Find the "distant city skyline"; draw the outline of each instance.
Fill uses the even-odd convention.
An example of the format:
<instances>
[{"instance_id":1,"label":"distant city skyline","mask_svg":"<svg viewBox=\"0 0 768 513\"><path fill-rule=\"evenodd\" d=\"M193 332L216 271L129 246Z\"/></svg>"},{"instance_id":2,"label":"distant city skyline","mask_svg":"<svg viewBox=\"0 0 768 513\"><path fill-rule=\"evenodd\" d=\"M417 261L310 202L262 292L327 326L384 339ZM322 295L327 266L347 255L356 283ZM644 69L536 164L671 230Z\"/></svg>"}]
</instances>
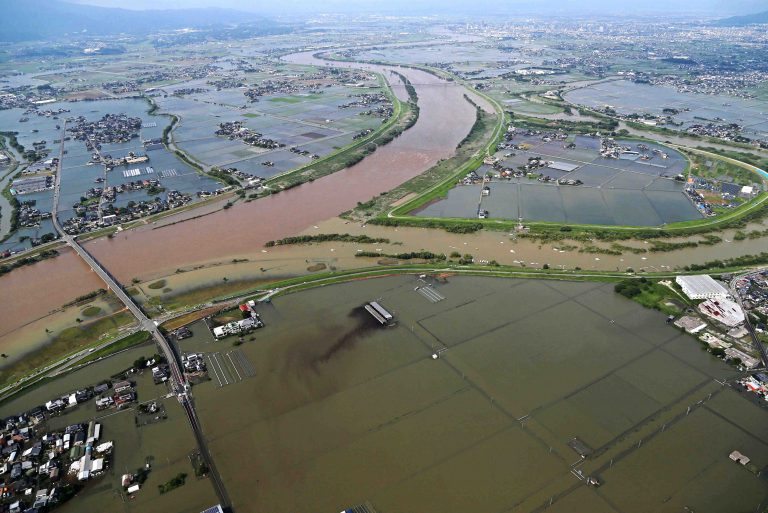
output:
<instances>
[{"instance_id":1,"label":"distant city skyline","mask_svg":"<svg viewBox=\"0 0 768 513\"><path fill-rule=\"evenodd\" d=\"M76 3L133 9L166 9L215 7L257 12L287 14L301 12L396 12L425 14L429 12L467 14L483 12L512 12L518 9L530 13L538 12L543 14L550 13L582 11L592 13L601 11L626 14L655 12L696 13L714 15L744 14L768 9L768 5L761 0L648 0L639 5L635 2L617 2L613 0L551 0L545 4L536 0L477 0L470 5L461 0L390 0L385 3L375 0L326 0L321 3L311 0L287 0L279 3L262 1L236 0L68 0Z\"/></svg>"}]
</instances>

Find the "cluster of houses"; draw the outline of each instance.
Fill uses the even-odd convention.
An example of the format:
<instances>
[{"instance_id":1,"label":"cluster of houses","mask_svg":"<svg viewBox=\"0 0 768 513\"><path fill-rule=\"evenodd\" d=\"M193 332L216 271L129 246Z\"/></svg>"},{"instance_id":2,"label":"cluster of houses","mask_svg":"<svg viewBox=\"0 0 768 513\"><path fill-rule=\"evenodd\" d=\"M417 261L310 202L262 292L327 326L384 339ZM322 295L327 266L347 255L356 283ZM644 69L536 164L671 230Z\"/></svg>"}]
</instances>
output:
<instances>
[{"instance_id":1,"label":"cluster of houses","mask_svg":"<svg viewBox=\"0 0 768 513\"><path fill-rule=\"evenodd\" d=\"M150 361L150 363L153 380L156 385L162 383L167 382L170 376L170 369L169 365L164 363L156 365L154 365L155 361Z\"/></svg>"},{"instance_id":2,"label":"cluster of houses","mask_svg":"<svg viewBox=\"0 0 768 513\"><path fill-rule=\"evenodd\" d=\"M232 122L224 122L219 124L219 128L214 134L226 137L231 140L239 140L248 145L268 149L275 149L285 147L285 144L276 141L262 136L262 134L244 126L242 121L236 121Z\"/></svg>"},{"instance_id":3,"label":"cluster of houses","mask_svg":"<svg viewBox=\"0 0 768 513\"><path fill-rule=\"evenodd\" d=\"M78 216L66 220L62 223L64 231L72 236L100 228L128 222L182 206L192 201L192 196L175 190L167 191L165 199L156 196L153 200L131 201L124 207L115 207L112 203L115 199L116 193L159 186L159 182L156 179L125 184L117 188L108 186L101 195L105 203L75 204L75 211ZM143 182L156 182L154 185L150 183L146 184Z\"/></svg>"},{"instance_id":4,"label":"cluster of houses","mask_svg":"<svg viewBox=\"0 0 768 513\"><path fill-rule=\"evenodd\" d=\"M353 140L357 140L365 137L369 135L375 131L371 128L369 128L361 131L353 136Z\"/></svg>"},{"instance_id":5,"label":"cluster of houses","mask_svg":"<svg viewBox=\"0 0 768 513\"><path fill-rule=\"evenodd\" d=\"M308 156L312 159L315 160L320 158L320 156L316 154L312 154L307 150L300 149L297 147L292 147L288 150L298 155L304 156Z\"/></svg>"},{"instance_id":6,"label":"cluster of houses","mask_svg":"<svg viewBox=\"0 0 768 513\"><path fill-rule=\"evenodd\" d=\"M760 270L740 278L733 284L734 287L741 297L745 308L756 311L764 317L768 317L768 270ZM756 328L760 332L764 332L768 329L764 323L757 323Z\"/></svg>"},{"instance_id":7,"label":"cluster of houses","mask_svg":"<svg viewBox=\"0 0 768 513\"><path fill-rule=\"evenodd\" d=\"M694 124L689 126L686 130L689 133L709 137L713 137L743 143L749 142L748 138L742 136L743 127L736 123L710 123Z\"/></svg>"},{"instance_id":8,"label":"cluster of houses","mask_svg":"<svg viewBox=\"0 0 768 513\"><path fill-rule=\"evenodd\" d=\"M265 326L255 310L256 305L255 301L251 300L246 303L238 306L244 317L241 321L233 321L221 326L214 327L212 330L214 336L217 340L230 335L241 335Z\"/></svg>"},{"instance_id":9,"label":"cluster of houses","mask_svg":"<svg viewBox=\"0 0 768 513\"><path fill-rule=\"evenodd\" d=\"M244 182L247 184L247 188L252 188L261 184L264 180L260 177L251 173L246 172L233 167L229 168L215 168L218 172L237 178L241 183ZM215 191L215 195L219 194L224 191ZM266 163L262 162L262 166ZM201 194L197 195L201 197Z\"/></svg>"},{"instance_id":10,"label":"cluster of houses","mask_svg":"<svg viewBox=\"0 0 768 513\"><path fill-rule=\"evenodd\" d=\"M130 117L123 113L119 114L107 114L97 121L88 121L83 115L67 121L71 124L67 127L67 131L77 140L84 141L91 144L93 148L99 149L101 144L110 143L122 143L129 142L134 138L138 137L142 124L141 118L135 117Z\"/></svg>"},{"instance_id":11,"label":"cluster of houses","mask_svg":"<svg viewBox=\"0 0 768 513\"><path fill-rule=\"evenodd\" d=\"M94 387L93 390L97 410L102 410L114 407L120 409L137 400L137 396L132 382L128 380L120 380L111 384L112 390L110 393L110 382L102 383Z\"/></svg>"},{"instance_id":12,"label":"cluster of houses","mask_svg":"<svg viewBox=\"0 0 768 513\"><path fill-rule=\"evenodd\" d=\"M701 213L707 216L711 216L715 215L714 206L722 208L734 208L742 204L742 200L748 200L754 197L760 191L757 187L750 185L740 185L727 182L713 181L700 177L692 176L686 184L684 191Z\"/></svg>"},{"instance_id":13,"label":"cluster of houses","mask_svg":"<svg viewBox=\"0 0 768 513\"><path fill-rule=\"evenodd\" d=\"M184 353L181 358L185 374L194 375L199 375L208 371L202 353Z\"/></svg>"},{"instance_id":14,"label":"cluster of houses","mask_svg":"<svg viewBox=\"0 0 768 513\"><path fill-rule=\"evenodd\" d=\"M767 401L768 401L768 374L764 372L752 374L740 380L739 383L744 389L757 395Z\"/></svg>"},{"instance_id":15,"label":"cluster of houses","mask_svg":"<svg viewBox=\"0 0 768 513\"><path fill-rule=\"evenodd\" d=\"M651 150L646 144L640 143L636 145L636 149L624 144L620 144L611 138L603 138L601 141L600 155L604 158L623 159L629 159L650 160L654 156L658 156L663 159L668 159L670 155L658 148Z\"/></svg>"},{"instance_id":16,"label":"cluster of houses","mask_svg":"<svg viewBox=\"0 0 768 513\"><path fill-rule=\"evenodd\" d=\"M459 185L472 185L482 183L484 182L484 178L480 176L473 170L466 174L465 177L460 180Z\"/></svg>"},{"instance_id":17,"label":"cluster of houses","mask_svg":"<svg viewBox=\"0 0 768 513\"><path fill-rule=\"evenodd\" d=\"M373 93L359 93L361 94L350 95L350 97L358 99L338 106L339 109L345 109L355 107L365 108L388 102L390 101L385 94L381 93L371 94Z\"/></svg>"},{"instance_id":18,"label":"cluster of houses","mask_svg":"<svg viewBox=\"0 0 768 513\"><path fill-rule=\"evenodd\" d=\"M253 86L244 91L244 95L252 102L258 102L261 96L282 94L283 95L290 95L306 91L312 94L318 94L322 92L315 84L307 84L297 80L293 78L284 79L270 79L262 81L259 85Z\"/></svg>"},{"instance_id":19,"label":"cluster of houses","mask_svg":"<svg viewBox=\"0 0 768 513\"><path fill-rule=\"evenodd\" d=\"M32 513L47 511L54 505L72 496L70 488L78 481L82 482L97 477L109 468L113 446L112 442L99 443L102 425L94 421L72 424L59 431L38 431L39 424L46 418L42 406L29 412L6 419L0 432L0 480L2 492L0 496L0 510L9 512Z\"/></svg>"},{"instance_id":20,"label":"cluster of houses","mask_svg":"<svg viewBox=\"0 0 768 513\"><path fill-rule=\"evenodd\" d=\"M31 201L25 201L20 203L18 211L18 222L20 227L37 227L42 220L51 218L51 212L43 212L35 207L36 202L33 200Z\"/></svg>"},{"instance_id":21,"label":"cluster of houses","mask_svg":"<svg viewBox=\"0 0 768 513\"><path fill-rule=\"evenodd\" d=\"M132 151L122 157L114 157L109 154L102 155L97 152L93 152L91 159L87 164L90 165L100 162L104 164L106 170L110 171L116 167L141 164L149 162L150 158L147 154L141 155L137 154ZM87 141L86 145L89 149L93 149Z\"/></svg>"},{"instance_id":22,"label":"cluster of houses","mask_svg":"<svg viewBox=\"0 0 768 513\"><path fill-rule=\"evenodd\" d=\"M202 94L210 91L206 88L196 87L184 87L182 88L174 89L172 95L175 96L183 96L197 94Z\"/></svg>"},{"instance_id":23,"label":"cluster of houses","mask_svg":"<svg viewBox=\"0 0 768 513\"><path fill-rule=\"evenodd\" d=\"M19 86L21 87L4 88L5 90L0 95L0 110L16 108L26 108L25 114L30 114L36 112L37 106L55 102L55 98L62 92L58 89L53 87L42 89L35 87Z\"/></svg>"}]
</instances>

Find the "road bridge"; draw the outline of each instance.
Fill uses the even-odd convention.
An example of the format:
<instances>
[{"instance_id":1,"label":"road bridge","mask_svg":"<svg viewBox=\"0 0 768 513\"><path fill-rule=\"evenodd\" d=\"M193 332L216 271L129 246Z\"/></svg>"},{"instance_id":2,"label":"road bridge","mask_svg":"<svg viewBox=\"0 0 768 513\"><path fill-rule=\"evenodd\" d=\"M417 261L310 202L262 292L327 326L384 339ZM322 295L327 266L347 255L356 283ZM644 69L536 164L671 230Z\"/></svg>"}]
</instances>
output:
<instances>
[{"instance_id":1,"label":"road bridge","mask_svg":"<svg viewBox=\"0 0 768 513\"><path fill-rule=\"evenodd\" d=\"M151 334L167 361L171 372L171 389L178 399L187 416L202 458L209 469L209 475L220 503L225 509L230 510L230 502L222 480L216 468L207 446L199 419L195 411L193 399L190 392L190 387L182 370L176 353L171 343L160 330L157 324L146 316L141 308L125 291L122 286L111 274L108 270L104 267L81 246L74 236L67 234L63 229L58 220L58 208L60 196L62 168L66 130L66 121L62 128L62 132L59 161L55 181L52 212L52 220L55 228L62 240L78 254L104 282L108 287L134 316L137 320L141 329L145 330Z\"/></svg>"}]
</instances>

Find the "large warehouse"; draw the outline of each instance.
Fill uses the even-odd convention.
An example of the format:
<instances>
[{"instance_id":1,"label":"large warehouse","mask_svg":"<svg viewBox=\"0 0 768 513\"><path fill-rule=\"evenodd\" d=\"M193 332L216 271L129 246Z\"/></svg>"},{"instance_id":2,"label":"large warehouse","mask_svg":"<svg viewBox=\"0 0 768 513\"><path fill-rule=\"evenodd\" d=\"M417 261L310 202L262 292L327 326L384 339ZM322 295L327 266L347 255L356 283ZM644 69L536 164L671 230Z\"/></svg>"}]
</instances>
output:
<instances>
[{"instance_id":1,"label":"large warehouse","mask_svg":"<svg viewBox=\"0 0 768 513\"><path fill-rule=\"evenodd\" d=\"M725 298L729 296L728 290L721 284L708 275L693 275L689 276L676 276L676 282L689 299L712 299Z\"/></svg>"}]
</instances>

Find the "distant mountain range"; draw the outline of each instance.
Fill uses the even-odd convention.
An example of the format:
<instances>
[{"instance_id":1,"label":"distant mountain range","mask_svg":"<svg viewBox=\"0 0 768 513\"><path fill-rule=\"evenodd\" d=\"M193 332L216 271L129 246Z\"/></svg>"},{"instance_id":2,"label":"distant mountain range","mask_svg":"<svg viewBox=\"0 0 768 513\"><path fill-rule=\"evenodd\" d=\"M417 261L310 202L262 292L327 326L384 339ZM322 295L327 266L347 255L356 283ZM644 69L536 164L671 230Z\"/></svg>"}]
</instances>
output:
<instances>
[{"instance_id":1,"label":"distant mountain range","mask_svg":"<svg viewBox=\"0 0 768 513\"><path fill-rule=\"evenodd\" d=\"M748 15L738 16L722 19L715 22L715 25L725 27L738 27L756 24L768 24L768 11Z\"/></svg>"},{"instance_id":2,"label":"distant mountain range","mask_svg":"<svg viewBox=\"0 0 768 513\"><path fill-rule=\"evenodd\" d=\"M140 11L69 3L59 0L0 0L0 41L13 42L19 41L56 39L67 35L78 34L88 35L139 34L163 30L172 30L184 28L201 28L248 23L257 25L266 29L277 26L274 22L258 14L228 9L212 8L161 10L148 10Z\"/></svg>"}]
</instances>

